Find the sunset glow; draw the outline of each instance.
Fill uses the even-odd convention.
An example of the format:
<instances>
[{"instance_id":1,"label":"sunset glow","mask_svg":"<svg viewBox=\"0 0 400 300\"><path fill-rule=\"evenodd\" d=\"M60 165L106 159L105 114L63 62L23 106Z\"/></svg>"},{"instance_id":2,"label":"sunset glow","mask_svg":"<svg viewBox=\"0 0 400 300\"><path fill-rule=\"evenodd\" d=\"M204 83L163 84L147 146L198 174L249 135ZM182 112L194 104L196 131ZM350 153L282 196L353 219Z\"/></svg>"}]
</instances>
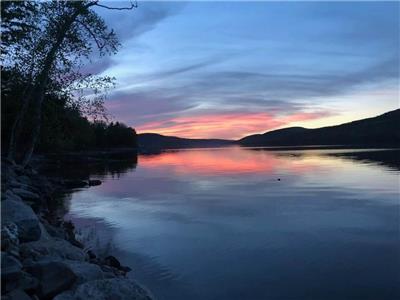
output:
<instances>
[{"instance_id":1,"label":"sunset glow","mask_svg":"<svg viewBox=\"0 0 400 300\"><path fill-rule=\"evenodd\" d=\"M317 1L292 3L263 1L250 3L246 1L232 2L158 2L144 1L134 13L122 12L117 17L110 12L102 11L110 25L122 39L123 47L111 60L94 61L89 71L117 78L117 88L111 91L106 107L115 120L121 121L134 128L140 133L149 132L191 138L220 138L237 139L252 134L290 126L301 126L311 128L334 125L374 116L399 108L399 3L357 2L343 2L321 3Z\"/></svg>"},{"instance_id":2,"label":"sunset glow","mask_svg":"<svg viewBox=\"0 0 400 300\"><path fill-rule=\"evenodd\" d=\"M280 117L265 113L241 113L205 115L189 117L179 117L163 122L153 122L144 124L136 129L140 132L153 132L165 135L169 135L190 138L207 138L214 137L232 139L239 139L245 134L261 133L265 131L287 126L309 120L314 120L322 118L329 114L325 112L319 113L299 113L287 116Z\"/></svg>"}]
</instances>

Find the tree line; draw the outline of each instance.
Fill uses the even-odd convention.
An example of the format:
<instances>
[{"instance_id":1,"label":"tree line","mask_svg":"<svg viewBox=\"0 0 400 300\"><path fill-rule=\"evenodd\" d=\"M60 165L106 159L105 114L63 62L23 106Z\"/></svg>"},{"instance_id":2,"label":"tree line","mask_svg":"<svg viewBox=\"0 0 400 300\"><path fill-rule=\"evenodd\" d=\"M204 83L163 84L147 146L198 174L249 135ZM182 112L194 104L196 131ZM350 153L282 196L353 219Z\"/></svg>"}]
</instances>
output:
<instances>
[{"instance_id":1,"label":"tree line","mask_svg":"<svg viewBox=\"0 0 400 300\"><path fill-rule=\"evenodd\" d=\"M117 52L120 45L114 31L108 27L104 20L94 9L130 10L136 7L135 2L126 7L112 7L93 0L75 1L55 1L7 1L1 3L2 26L1 62L2 82L1 90L2 102L2 154L6 153L10 160L22 165L28 164L34 151L55 151L88 149L102 147L136 147L136 134L134 130L119 122L109 122L107 113L104 107L104 102L108 92L114 85L114 79L106 76L101 77L85 73L84 68L94 55L111 55Z\"/></svg>"}]
</instances>

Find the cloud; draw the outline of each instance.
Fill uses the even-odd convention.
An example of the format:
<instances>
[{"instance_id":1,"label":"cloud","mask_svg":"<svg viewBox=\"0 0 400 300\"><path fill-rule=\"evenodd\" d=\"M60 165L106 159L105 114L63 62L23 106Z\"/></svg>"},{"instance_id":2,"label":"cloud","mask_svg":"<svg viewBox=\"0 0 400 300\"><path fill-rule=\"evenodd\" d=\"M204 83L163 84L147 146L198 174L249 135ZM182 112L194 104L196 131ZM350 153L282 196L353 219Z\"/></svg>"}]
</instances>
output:
<instances>
[{"instance_id":1,"label":"cloud","mask_svg":"<svg viewBox=\"0 0 400 300\"><path fill-rule=\"evenodd\" d=\"M138 8L130 10L123 10L119 11L115 10L110 10L99 7L95 8L96 12L106 20L107 27L113 30L117 35L119 41L122 45L122 47L130 40L134 40L143 34L155 29L158 24L169 17L178 13L183 5L179 3L175 3L172 5L168 5L161 3L157 4L153 3L140 3ZM112 60L112 56L105 56L99 57L98 53L96 50L91 56L91 62L86 64L83 69L82 72L86 74L100 74L116 63ZM114 2L106 4L115 7L130 7L130 1L114 1ZM136 49L141 46L136 45Z\"/></svg>"},{"instance_id":2,"label":"cloud","mask_svg":"<svg viewBox=\"0 0 400 300\"><path fill-rule=\"evenodd\" d=\"M131 126L136 126L142 123L151 121L155 119L162 119L169 118L174 114L188 110L196 106L194 103L187 102L183 99L175 97L172 95L168 95L160 91L155 90L150 92L114 93L106 103L106 108L111 115Z\"/></svg>"},{"instance_id":3,"label":"cloud","mask_svg":"<svg viewBox=\"0 0 400 300\"><path fill-rule=\"evenodd\" d=\"M129 39L134 38L154 29L161 22L167 18L179 12L183 4L177 3L172 4L162 3L140 2L136 9L125 11L118 11L99 8L96 9L99 14L105 19L107 20L107 25L115 31L121 42L123 42ZM114 2L112 6L119 7L129 6L129 1L121 1L119 2Z\"/></svg>"},{"instance_id":4,"label":"cloud","mask_svg":"<svg viewBox=\"0 0 400 300\"><path fill-rule=\"evenodd\" d=\"M139 132L151 131L163 134L190 137L215 137L236 138L246 134L262 132L297 122L331 116L334 112L321 111L325 103L311 102L314 97L344 94L366 84L398 78L398 71L395 63L397 59L389 59L359 71L346 74L318 74L284 73L278 74L237 71L212 73L200 73L195 81L191 80L188 85L179 85L166 88L146 88L114 93L111 100L107 102L107 107L111 114L131 126L135 127ZM209 61L168 70L161 74L154 74L154 78L162 78L175 75L183 75L187 72L198 70L213 63ZM307 113L316 109L319 113Z\"/></svg>"},{"instance_id":5,"label":"cloud","mask_svg":"<svg viewBox=\"0 0 400 300\"><path fill-rule=\"evenodd\" d=\"M191 64L183 65L168 69L159 71L160 72L154 72L150 74L143 74L138 77L135 83L143 83L151 81L160 80L164 79L178 75L181 75L195 71L200 70L207 67L212 66L225 61L231 56L226 54L223 56L216 56L199 62L195 62Z\"/></svg>"},{"instance_id":6,"label":"cloud","mask_svg":"<svg viewBox=\"0 0 400 300\"><path fill-rule=\"evenodd\" d=\"M391 5L361 4L352 5L345 3L253 3L240 3L230 6L229 14L224 11L224 4L198 3L180 5L172 3L157 4L146 2L136 10L125 14L107 12L107 21L122 38L124 49L113 63L107 61L90 67L99 72L111 67L109 71L119 79L119 89L113 93L106 105L114 116L139 130L191 137L235 137L310 120L319 120L335 113L330 108L341 102L339 112L346 109L343 99L353 99L362 107L367 102L363 97L345 98L350 95L395 86L399 77L399 63L398 12L392 12Z\"/></svg>"}]
</instances>

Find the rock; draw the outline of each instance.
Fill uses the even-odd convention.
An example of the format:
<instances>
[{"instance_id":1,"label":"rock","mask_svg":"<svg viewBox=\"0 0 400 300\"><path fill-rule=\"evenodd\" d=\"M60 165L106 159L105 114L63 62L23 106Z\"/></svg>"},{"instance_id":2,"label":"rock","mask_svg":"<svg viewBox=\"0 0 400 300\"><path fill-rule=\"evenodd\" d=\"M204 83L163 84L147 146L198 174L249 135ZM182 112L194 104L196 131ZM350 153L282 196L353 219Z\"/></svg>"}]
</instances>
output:
<instances>
[{"instance_id":1,"label":"rock","mask_svg":"<svg viewBox=\"0 0 400 300\"><path fill-rule=\"evenodd\" d=\"M19 176L18 175L17 180L20 182L26 185L30 185L31 183L31 181L29 177L25 175L21 175L23 176Z\"/></svg>"},{"instance_id":2,"label":"rock","mask_svg":"<svg viewBox=\"0 0 400 300\"><path fill-rule=\"evenodd\" d=\"M74 292L69 292L61 294L54 298L54 300L69 300L73 299L78 300L94 299L99 300L112 300L116 299L121 300L149 300L153 299L148 292L132 280L124 278L113 278L111 279L107 279L90 281L82 284L78 286Z\"/></svg>"},{"instance_id":3,"label":"rock","mask_svg":"<svg viewBox=\"0 0 400 300\"><path fill-rule=\"evenodd\" d=\"M17 289L18 290L14 290L7 294L4 298L2 296L2 300L31 300L31 296L30 298L24 291Z\"/></svg>"},{"instance_id":4,"label":"rock","mask_svg":"<svg viewBox=\"0 0 400 300\"><path fill-rule=\"evenodd\" d=\"M25 189L19 188L14 188L13 187L12 192L17 195L23 199L36 201L40 199L39 195L33 192L29 191Z\"/></svg>"},{"instance_id":5,"label":"rock","mask_svg":"<svg viewBox=\"0 0 400 300\"><path fill-rule=\"evenodd\" d=\"M41 235L40 240L48 240L52 239L52 237L47 231L45 227L42 223L43 222L39 222L39 226L41 230Z\"/></svg>"},{"instance_id":6,"label":"rock","mask_svg":"<svg viewBox=\"0 0 400 300\"><path fill-rule=\"evenodd\" d=\"M114 268L109 266L100 264L100 266L102 270L105 274L109 275L109 277L114 277L118 276L118 272L115 272L118 270Z\"/></svg>"},{"instance_id":7,"label":"rock","mask_svg":"<svg viewBox=\"0 0 400 300\"><path fill-rule=\"evenodd\" d=\"M28 190L32 189L32 186L25 184L13 179L8 182L7 182L10 187L13 188L19 188Z\"/></svg>"},{"instance_id":8,"label":"rock","mask_svg":"<svg viewBox=\"0 0 400 300\"><path fill-rule=\"evenodd\" d=\"M44 240L26 243L20 245L20 254L24 259L28 258L32 258L34 260L39 260L45 258L45 257L55 259L68 259L82 261L86 260L86 255L84 251L72 245L68 242L62 239L53 238L48 240Z\"/></svg>"},{"instance_id":9,"label":"rock","mask_svg":"<svg viewBox=\"0 0 400 300\"><path fill-rule=\"evenodd\" d=\"M108 256L104 259L104 263L109 266L119 269L121 266L120 262L113 256Z\"/></svg>"},{"instance_id":10,"label":"rock","mask_svg":"<svg viewBox=\"0 0 400 300\"><path fill-rule=\"evenodd\" d=\"M89 180L88 182L89 186L95 186L100 185L103 183L99 180Z\"/></svg>"},{"instance_id":11,"label":"rock","mask_svg":"<svg viewBox=\"0 0 400 300\"><path fill-rule=\"evenodd\" d=\"M102 271L98 265L85 262L69 260L64 260L63 263L65 263L75 275L77 279L76 283L81 283L93 280L102 279L104 279L104 275Z\"/></svg>"},{"instance_id":12,"label":"rock","mask_svg":"<svg viewBox=\"0 0 400 300\"><path fill-rule=\"evenodd\" d=\"M87 252L87 253L89 257L89 259L96 259L97 257L95 253L91 250L90 250L88 251Z\"/></svg>"},{"instance_id":13,"label":"rock","mask_svg":"<svg viewBox=\"0 0 400 300\"><path fill-rule=\"evenodd\" d=\"M34 277L30 274L26 272L22 272L21 275L21 277L19 279L16 283L18 289L23 290L28 292L32 292L36 290L38 288L39 284L39 283L38 279Z\"/></svg>"},{"instance_id":14,"label":"rock","mask_svg":"<svg viewBox=\"0 0 400 300\"><path fill-rule=\"evenodd\" d=\"M22 264L21 264L19 260L12 256L2 251L1 256L1 278L3 282L3 280L10 281L14 281L18 279L21 275Z\"/></svg>"},{"instance_id":15,"label":"rock","mask_svg":"<svg viewBox=\"0 0 400 300\"><path fill-rule=\"evenodd\" d=\"M125 273L131 271L131 268L124 266L122 266L118 260L113 256L107 256L104 260L104 264L105 264L112 267L124 272Z\"/></svg>"},{"instance_id":16,"label":"rock","mask_svg":"<svg viewBox=\"0 0 400 300\"><path fill-rule=\"evenodd\" d=\"M63 239L65 238L65 236L64 232L62 228L58 227L52 225L47 222L43 223L43 224L46 230L52 238L53 237Z\"/></svg>"},{"instance_id":17,"label":"rock","mask_svg":"<svg viewBox=\"0 0 400 300\"><path fill-rule=\"evenodd\" d=\"M77 278L67 265L61 262L55 261L50 262L43 262L37 263L27 268L27 271L39 280L38 294L39 298L49 299L64 291L68 289L73 285Z\"/></svg>"},{"instance_id":18,"label":"rock","mask_svg":"<svg viewBox=\"0 0 400 300\"><path fill-rule=\"evenodd\" d=\"M20 242L35 241L39 239L41 235L41 229L39 225L39 221L36 215L33 211L32 208L22 202L8 199L1 202L2 212L2 222L7 223L11 222L16 224L18 228Z\"/></svg>"},{"instance_id":19,"label":"rock","mask_svg":"<svg viewBox=\"0 0 400 300\"><path fill-rule=\"evenodd\" d=\"M63 224L64 231L65 235L65 239L75 246L83 249L84 247L84 246L81 242L76 239L75 234L75 228L74 224L70 221L65 221Z\"/></svg>"},{"instance_id":20,"label":"rock","mask_svg":"<svg viewBox=\"0 0 400 300\"><path fill-rule=\"evenodd\" d=\"M89 184L85 181L81 180L65 180L64 183L65 187L70 188L80 188L85 187Z\"/></svg>"},{"instance_id":21,"label":"rock","mask_svg":"<svg viewBox=\"0 0 400 300\"><path fill-rule=\"evenodd\" d=\"M2 226L1 231L1 249L2 251L6 251L15 256L19 256L19 246L18 229L17 225L13 223L7 223Z\"/></svg>"},{"instance_id":22,"label":"rock","mask_svg":"<svg viewBox=\"0 0 400 300\"><path fill-rule=\"evenodd\" d=\"M6 163L8 164L4 164L4 171L7 177L8 176L10 178L16 178L17 176L17 175L11 163ZM2 170L3 172L3 167Z\"/></svg>"},{"instance_id":23,"label":"rock","mask_svg":"<svg viewBox=\"0 0 400 300\"><path fill-rule=\"evenodd\" d=\"M5 200L9 199L11 200L18 201L22 201L21 197L15 194L10 190L7 190L5 193Z\"/></svg>"}]
</instances>

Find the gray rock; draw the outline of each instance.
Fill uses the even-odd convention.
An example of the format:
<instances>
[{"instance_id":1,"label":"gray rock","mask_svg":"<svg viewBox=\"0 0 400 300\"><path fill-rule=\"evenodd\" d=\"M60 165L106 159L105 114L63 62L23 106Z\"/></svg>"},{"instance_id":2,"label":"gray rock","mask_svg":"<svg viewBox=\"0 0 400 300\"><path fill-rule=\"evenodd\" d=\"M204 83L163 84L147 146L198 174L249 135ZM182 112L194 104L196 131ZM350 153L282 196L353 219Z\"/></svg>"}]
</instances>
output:
<instances>
[{"instance_id":1,"label":"gray rock","mask_svg":"<svg viewBox=\"0 0 400 300\"><path fill-rule=\"evenodd\" d=\"M20 182L26 185L30 185L31 183L31 181L29 177L25 175L21 175L23 176L19 176L18 175L17 180Z\"/></svg>"},{"instance_id":2,"label":"gray rock","mask_svg":"<svg viewBox=\"0 0 400 300\"><path fill-rule=\"evenodd\" d=\"M5 175L9 178L15 178L17 177L16 173L14 169L11 165L12 164L9 164L5 165Z\"/></svg>"},{"instance_id":3,"label":"gray rock","mask_svg":"<svg viewBox=\"0 0 400 300\"><path fill-rule=\"evenodd\" d=\"M54 226L50 224L45 222L43 224L46 230L52 238L53 237L63 239L65 238L65 234L62 228Z\"/></svg>"},{"instance_id":4,"label":"gray rock","mask_svg":"<svg viewBox=\"0 0 400 300\"><path fill-rule=\"evenodd\" d=\"M22 264L21 264L19 260L12 256L2 251L1 256L1 276L2 280L11 281L17 280L21 275Z\"/></svg>"},{"instance_id":5,"label":"gray rock","mask_svg":"<svg viewBox=\"0 0 400 300\"><path fill-rule=\"evenodd\" d=\"M34 277L30 274L26 272L22 272L21 275L21 276L16 283L18 289L28 291L33 291L37 289L39 285L39 283L38 279Z\"/></svg>"},{"instance_id":6,"label":"gray rock","mask_svg":"<svg viewBox=\"0 0 400 300\"><path fill-rule=\"evenodd\" d=\"M39 225L39 221L36 215L33 211L32 208L22 202L8 199L1 202L2 214L2 222L7 223L14 223L18 226L19 238L21 242L34 241L38 240L41 235L41 229Z\"/></svg>"},{"instance_id":7,"label":"gray rock","mask_svg":"<svg viewBox=\"0 0 400 300\"><path fill-rule=\"evenodd\" d=\"M16 224L12 223L5 223L1 228L1 249L2 251L6 251L10 253L15 256L19 256L19 245L18 228Z\"/></svg>"},{"instance_id":8,"label":"gray rock","mask_svg":"<svg viewBox=\"0 0 400 300\"><path fill-rule=\"evenodd\" d=\"M69 292L63 293L54 298L54 300L84 300L88 299L105 300L149 300L153 299L147 291L133 281L125 278L116 278L112 279L107 279L90 281L82 284L78 286L75 292Z\"/></svg>"},{"instance_id":9,"label":"gray rock","mask_svg":"<svg viewBox=\"0 0 400 300\"><path fill-rule=\"evenodd\" d=\"M6 201L8 199L16 201L22 201L21 197L20 197L12 192L11 190L7 190L5 193L5 197Z\"/></svg>"},{"instance_id":10,"label":"gray rock","mask_svg":"<svg viewBox=\"0 0 400 300\"><path fill-rule=\"evenodd\" d=\"M20 253L23 258L30 258L34 260L49 259L68 259L81 261L85 261L86 257L86 253L81 249L74 246L65 240L56 238L52 238L48 240L43 240L21 244L20 247Z\"/></svg>"},{"instance_id":11,"label":"gray rock","mask_svg":"<svg viewBox=\"0 0 400 300\"><path fill-rule=\"evenodd\" d=\"M13 187L12 192L17 195L23 199L36 201L40 199L39 195L35 193L25 189L19 188L14 188Z\"/></svg>"},{"instance_id":12,"label":"gray rock","mask_svg":"<svg viewBox=\"0 0 400 300\"><path fill-rule=\"evenodd\" d=\"M104 275L102 271L98 265L86 262L77 261L69 260L64 260L63 263L65 263L76 276L77 278L76 284L77 282L78 284L93 280L104 279Z\"/></svg>"},{"instance_id":13,"label":"gray rock","mask_svg":"<svg viewBox=\"0 0 400 300\"><path fill-rule=\"evenodd\" d=\"M107 278L113 278L118 276L118 270L110 266L105 265L101 264L101 268L105 275L107 275Z\"/></svg>"},{"instance_id":14,"label":"gray rock","mask_svg":"<svg viewBox=\"0 0 400 300\"><path fill-rule=\"evenodd\" d=\"M2 296L2 300L31 300L31 299L24 291L17 289L12 291L5 296L4 295L4 299Z\"/></svg>"},{"instance_id":15,"label":"gray rock","mask_svg":"<svg viewBox=\"0 0 400 300\"><path fill-rule=\"evenodd\" d=\"M6 183L11 187L14 188L20 188L29 190L30 188L30 186L26 184L25 184L13 179Z\"/></svg>"},{"instance_id":16,"label":"gray rock","mask_svg":"<svg viewBox=\"0 0 400 300\"><path fill-rule=\"evenodd\" d=\"M27 271L39 280L38 294L39 298L51 298L64 291L68 289L73 285L76 280L76 276L70 269L67 265L61 262L53 261L51 262L43 262L37 263L27 268Z\"/></svg>"}]
</instances>

